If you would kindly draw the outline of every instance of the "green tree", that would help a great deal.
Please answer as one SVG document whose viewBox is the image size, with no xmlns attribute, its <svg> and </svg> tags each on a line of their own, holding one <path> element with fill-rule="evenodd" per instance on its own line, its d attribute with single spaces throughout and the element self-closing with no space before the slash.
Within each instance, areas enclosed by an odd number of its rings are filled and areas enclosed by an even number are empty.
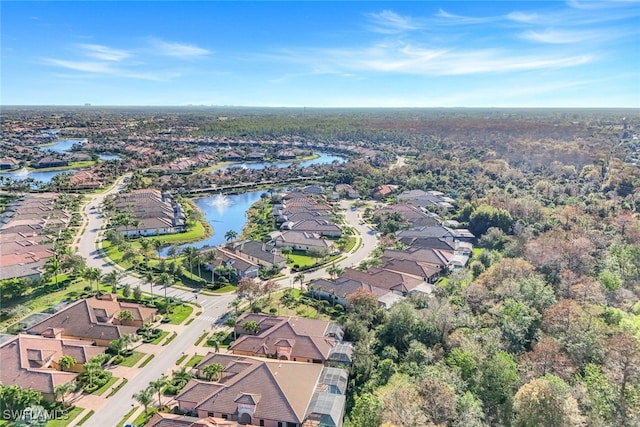
<svg viewBox="0 0 640 427">
<path fill-rule="evenodd" d="M 382 400 L 378 397 L 370 393 L 363 393 L 355 398 L 354 407 L 349 415 L 347 425 L 350 427 L 378 427 L 382 425 L 384 408 Z"/>
<path fill-rule="evenodd" d="M 219 363 L 211 363 L 213 364 L 206 365 L 202 370 L 206 380 L 211 381 L 215 379 L 218 380 L 223 370 L 223 366 Z"/>
<path fill-rule="evenodd" d="M 228 230 L 224 235 L 227 242 L 234 240 L 238 237 L 238 233 L 236 231 L 232 230 Z"/>
<path fill-rule="evenodd" d="M 582 424 L 575 400 L 570 394 L 570 390 L 563 380 L 551 374 L 535 379 L 524 385 L 519 389 L 514 398 L 514 408 L 516 415 L 515 425 L 519 427 L 536 427 L 540 426 L 551 427 L 577 426 Z"/>
<path fill-rule="evenodd" d="M 58 363 L 62 371 L 67 371 L 74 366 L 77 362 L 76 358 L 72 356 L 68 355 L 65 355 L 61 356 Z"/>
<path fill-rule="evenodd" d="M 158 399 L 158 407 L 162 407 L 161 396 L 161 392 L 164 387 L 170 382 L 168 378 L 165 374 L 161 374 L 163 375 L 156 380 L 150 382 L 149 384 L 149 388 L 155 392 L 157 393 Z"/>
<path fill-rule="evenodd" d="M 39 404 L 42 399 L 41 393 L 32 389 L 25 389 L 15 385 L 4 385 L 0 384 L 0 414 L 4 413 L 4 411 L 9 411 L 9 413 L 17 413 L 22 411 L 26 408 L 30 406 Z"/>
<path fill-rule="evenodd" d="M 119 320 L 124 321 L 131 321 L 135 318 L 133 313 L 129 310 L 121 310 L 118 315 Z"/>
<path fill-rule="evenodd" d="M 148 387 L 132 395 L 133 399 L 140 403 L 144 408 L 144 412 L 147 413 L 148 406 L 152 403 L 153 399 L 154 390 L 152 387 Z"/>
<path fill-rule="evenodd" d="M 480 368 L 481 376 L 479 382 L 479 394 L 485 404 L 485 409 L 488 415 L 493 419 L 503 424 L 508 425 L 512 415 L 513 401 L 513 396 L 514 390 L 519 381 L 517 365 L 512 355 L 503 351 L 497 351 L 490 357 L 486 359 Z"/>
<path fill-rule="evenodd" d="M 245 322 L 242 326 L 245 331 L 249 334 L 253 335 L 257 333 L 260 329 L 260 328 L 259 324 L 255 321 L 252 320 Z"/>
<path fill-rule="evenodd" d="M 511 228 L 513 224 L 513 220 L 508 211 L 485 204 L 481 204 L 471 214 L 469 220 L 469 229 L 478 239 L 487 232 L 489 228 L 494 227 L 506 233 L 511 232 Z"/>
<path fill-rule="evenodd" d="M 77 386 L 75 382 L 71 381 L 73 382 L 69 382 L 61 384 L 55 387 L 55 395 L 61 399 L 61 405 L 66 406 L 65 398 L 68 393 L 75 391 Z"/>
</svg>

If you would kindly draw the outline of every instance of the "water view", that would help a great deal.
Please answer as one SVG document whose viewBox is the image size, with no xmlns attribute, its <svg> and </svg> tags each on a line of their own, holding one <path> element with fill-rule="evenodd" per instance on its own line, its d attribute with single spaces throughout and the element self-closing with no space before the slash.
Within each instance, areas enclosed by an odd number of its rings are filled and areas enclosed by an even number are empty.
<svg viewBox="0 0 640 427">
<path fill-rule="evenodd" d="M 289 161 L 269 162 L 244 162 L 233 163 L 222 167 L 219 169 L 224 170 L 235 167 L 240 167 L 250 169 L 262 169 L 269 167 L 275 166 L 279 168 L 283 168 L 289 166 L 294 163 L 298 164 L 301 167 L 306 167 L 318 164 L 329 164 L 335 161 L 342 163 L 347 160 L 343 157 L 326 153 L 316 153 L 320 156 L 313 159 L 297 162 L 293 160 Z"/>
<path fill-rule="evenodd" d="M 46 150 L 58 153 L 64 153 L 70 151 L 72 146 L 77 143 L 82 143 L 86 142 L 86 139 L 69 139 L 65 140 L 60 140 L 55 143 L 56 144 L 45 146 L 40 147 L 41 150 Z"/>
<path fill-rule="evenodd" d="M 240 234 L 247 221 L 246 212 L 256 201 L 258 201 L 265 190 L 260 190 L 233 195 L 225 195 L 219 194 L 214 196 L 198 198 L 194 200 L 198 207 L 203 213 L 205 218 L 213 228 L 213 235 L 207 239 L 193 243 L 179 246 L 178 248 L 182 248 L 186 246 L 192 246 L 199 248 L 206 246 L 217 246 L 226 242 L 225 235 L 230 229 Z M 159 252 L 162 256 L 166 256 L 168 248 L 164 248 Z"/>
<path fill-rule="evenodd" d="M 36 171 L 30 171 L 24 168 L 19 170 L 11 172 L 1 172 L 0 176 L 8 177 L 14 180 L 22 180 L 31 179 L 42 182 L 46 184 L 50 183 L 54 176 L 63 173 L 74 173 L 78 170 L 70 169 L 72 170 L 54 171 L 44 171 L 40 172 Z"/>
</svg>

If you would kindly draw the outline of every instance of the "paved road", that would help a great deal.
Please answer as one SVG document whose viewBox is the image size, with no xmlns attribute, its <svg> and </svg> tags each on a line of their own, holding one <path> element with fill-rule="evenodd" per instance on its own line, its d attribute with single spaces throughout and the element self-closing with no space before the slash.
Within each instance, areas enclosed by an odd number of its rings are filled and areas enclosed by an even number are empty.
<svg viewBox="0 0 640 427">
<path fill-rule="evenodd" d="M 106 404 L 93 415 L 87 425 L 106 426 L 115 426 L 130 409 L 133 402 L 132 395 L 147 387 L 150 381 L 157 379 L 161 374 L 175 367 L 175 361 L 185 350 L 191 347 L 204 330 L 209 330 L 213 322 L 228 311 L 230 303 L 236 298 L 235 294 L 216 296 L 200 294 L 198 300 L 202 307 L 202 315 L 197 317 L 167 347 L 161 347 L 155 358 L 143 369 L 133 377 L 128 379 L 128 383 L 114 396 L 108 399 Z M 93 195 L 83 209 L 87 219 L 87 226 L 77 245 L 78 251 L 87 261 L 87 266 L 100 268 L 103 273 L 107 273 L 117 268 L 104 259 L 102 252 L 96 249 L 96 243 L 101 237 L 101 229 L 104 219 L 99 211 L 99 206 L 107 195 L 116 193 L 123 188 L 123 176 L 114 187 L 105 193 Z M 367 226 L 360 224 L 359 211 L 351 210 L 351 201 L 341 201 L 341 207 L 346 210 L 346 218 L 348 223 L 360 232 L 362 245 L 337 264 L 344 267 L 356 265 L 366 258 L 377 245 L 376 235 Z M 193 302 L 195 296 L 192 292 L 168 287 L 166 295 Z M 129 284 L 133 287 L 140 285 L 144 292 L 150 286 L 135 276 L 127 275 L 119 282 Z M 326 268 L 304 275 L 307 281 L 327 276 Z M 291 278 L 284 278 L 279 283 L 284 287 L 291 286 Z M 165 290 L 154 286 L 154 292 L 164 294 Z"/>
<path fill-rule="evenodd" d="M 136 402 L 132 398 L 133 394 L 147 387 L 150 381 L 155 380 L 170 369 L 177 369 L 175 363 L 185 349 L 190 348 L 202 333 L 203 329 L 209 331 L 211 327 L 211 318 L 217 318 L 226 312 L 231 301 L 235 299 L 235 295 L 223 295 L 214 300 L 208 300 L 203 306 L 203 314 L 199 316 L 174 339 L 170 345 L 161 348 L 152 361 L 142 369 L 121 388 L 116 395 L 108 399 L 106 404 L 93 415 L 86 425 L 103 426 L 116 426 Z"/>
</svg>

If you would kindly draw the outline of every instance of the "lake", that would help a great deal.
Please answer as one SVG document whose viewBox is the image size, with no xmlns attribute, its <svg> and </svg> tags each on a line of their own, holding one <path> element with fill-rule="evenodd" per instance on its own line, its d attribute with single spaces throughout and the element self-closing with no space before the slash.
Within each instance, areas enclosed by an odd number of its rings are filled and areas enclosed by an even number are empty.
<svg viewBox="0 0 640 427">
<path fill-rule="evenodd" d="M 55 143 L 56 144 L 39 147 L 42 150 L 47 150 L 52 151 L 58 153 L 63 153 L 68 152 L 75 143 L 82 143 L 86 142 L 86 139 L 68 139 L 66 140 L 60 140 Z"/>
<path fill-rule="evenodd" d="M 230 229 L 237 232 L 239 236 L 247 221 L 246 212 L 252 205 L 260 199 L 265 190 L 259 190 L 233 195 L 218 195 L 194 199 L 195 203 L 203 213 L 205 218 L 213 229 L 213 235 L 207 239 L 197 242 L 178 246 L 178 248 L 182 248 L 186 246 L 192 246 L 200 248 L 208 245 L 212 247 L 220 245 L 226 242 L 225 235 Z M 161 256 L 166 256 L 168 248 L 164 248 L 159 252 Z"/>
<path fill-rule="evenodd" d="M 0 172 L 0 176 L 9 177 L 15 180 L 24 180 L 28 178 L 34 179 L 36 181 L 40 181 L 46 184 L 50 182 L 55 175 L 63 173 L 75 173 L 77 170 L 50 171 L 46 172 L 31 171 L 24 169 L 19 169 L 21 170 L 10 172 Z"/>
<path fill-rule="evenodd" d="M 289 160 L 291 161 L 265 162 L 242 162 L 234 163 L 221 167 L 220 170 L 225 170 L 230 168 L 239 167 L 249 169 L 255 169 L 257 170 L 275 166 L 279 168 L 283 168 L 295 163 L 301 167 L 306 167 L 319 164 L 329 164 L 335 161 L 342 163 L 347 160 L 343 157 L 325 153 L 316 153 L 320 156 L 313 159 L 301 161 Z"/>
</svg>

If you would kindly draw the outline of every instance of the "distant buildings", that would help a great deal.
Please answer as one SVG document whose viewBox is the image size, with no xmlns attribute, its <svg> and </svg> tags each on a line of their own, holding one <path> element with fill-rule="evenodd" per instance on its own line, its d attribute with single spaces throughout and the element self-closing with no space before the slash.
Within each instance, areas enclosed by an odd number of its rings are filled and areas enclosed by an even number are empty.
<svg viewBox="0 0 640 427">
<path fill-rule="evenodd" d="M 4 211 L 0 216 L 0 280 L 15 278 L 35 279 L 40 277 L 46 262 L 54 255 L 52 237 L 56 235 L 59 230 L 66 228 L 70 221 L 71 214 L 57 207 L 55 203 L 58 195 L 53 193 L 41 193 L 39 194 L 28 194 L 6 206 Z"/>
</svg>

